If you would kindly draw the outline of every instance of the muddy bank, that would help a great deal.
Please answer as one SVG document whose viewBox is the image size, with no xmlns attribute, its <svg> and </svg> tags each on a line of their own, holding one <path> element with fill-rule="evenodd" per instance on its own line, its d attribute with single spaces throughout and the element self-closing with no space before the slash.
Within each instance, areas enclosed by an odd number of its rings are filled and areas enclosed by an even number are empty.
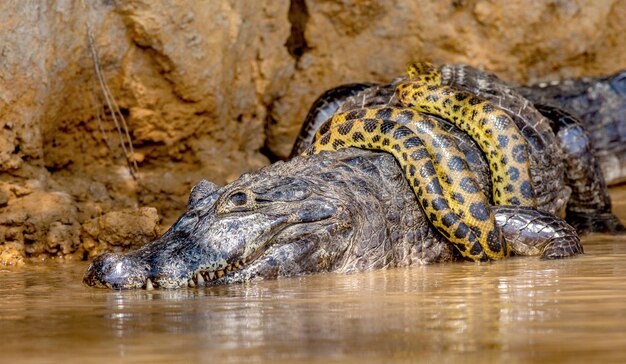
<svg viewBox="0 0 626 364">
<path fill-rule="evenodd" d="M 625 31 L 626 3 L 619 1 L 509 1 L 506 6 L 486 1 L 370 1 L 366 0 L 170 2 L 166 5 L 148 1 L 48 1 L 35 2 L 5 2 L 0 5 L 0 238 L 0 264 L 20 261 L 22 257 L 70 257 L 81 259 L 109 249 L 126 249 L 154 238 L 163 226 L 171 224 L 184 208 L 190 187 L 203 177 L 221 184 L 287 155 L 309 105 L 321 91 L 341 83 L 359 81 L 386 81 L 402 72 L 406 61 L 422 58 L 441 63 L 466 63 L 495 72 L 507 79 L 520 82 L 551 80 L 565 77 L 611 73 L 625 66 L 626 45 L 618 40 Z M 138 169 L 129 171 L 128 161 Z"/>
</svg>

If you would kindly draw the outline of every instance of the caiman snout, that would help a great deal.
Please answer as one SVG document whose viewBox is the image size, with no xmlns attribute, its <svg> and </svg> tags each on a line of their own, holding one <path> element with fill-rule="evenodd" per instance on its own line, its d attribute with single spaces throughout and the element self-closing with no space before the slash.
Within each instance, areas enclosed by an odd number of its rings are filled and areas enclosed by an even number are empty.
<svg viewBox="0 0 626 364">
<path fill-rule="evenodd" d="M 110 253 L 96 257 L 88 267 L 83 279 L 84 283 L 90 286 L 99 287 L 104 287 L 112 289 L 123 289 L 142 288 L 146 283 L 149 270 L 148 266 L 132 258 L 132 256 Z"/>
<path fill-rule="evenodd" d="M 343 182 L 320 188 L 321 177 L 303 175 L 296 177 L 270 173 L 272 169 L 268 169 L 259 176 L 251 173 L 218 190 L 207 181 L 201 181 L 192 191 L 186 212 L 159 238 L 126 255 L 108 253 L 95 258 L 87 269 L 83 281 L 88 286 L 115 289 L 139 289 L 196 287 L 241 282 L 252 279 L 285 275 L 294 275 L 322 269 L 327 270 L 341 254 L 329 257 L 322 246 L 319 254 L 314 253 L 319 241 L 325 242 L 332 233 L 347 230 L 349 213 L 344 210 L 345 199 L 339 198 L 350 185 Z M 334 178 L 336 174 L 328 172 L 324 176 Z M 317 171 L 319 166 L 312 167 Z"/>
</svg>

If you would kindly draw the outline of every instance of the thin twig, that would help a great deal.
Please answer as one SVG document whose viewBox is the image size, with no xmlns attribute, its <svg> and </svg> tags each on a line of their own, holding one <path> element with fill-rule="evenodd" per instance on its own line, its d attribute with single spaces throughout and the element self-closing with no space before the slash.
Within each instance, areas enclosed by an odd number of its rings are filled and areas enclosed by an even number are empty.
<svg viewBox="0 0 626 364">
<path fill-rule="evenodd" d="M 127 123 L 116 101 L 111 92 L 106 79 L 103 74 L 102 69 L 96 47 L 89 20 L 89 15 L 87 14 L 86 24 L 88 44 L 90 51 L 96 76 L 105 101 L 110 113 L 117 132 L 122 150 L 131 175 L 135 179 L 137 180 L 138 166 L 134 157 L 134 150 Z M 82 1 L 82 5 L 86 9 L 85 1 Z M 98 111 L 98 118 L 100 123 L 100 115 Z M 107 143 L 110 149 L 109 143 Z"/>
<path fill-rule="evenodd" d="M 96 113 L 96 117 L 99 129 L 102 135 L 103 140 L 105 143 L 111 154 L 114 158 L 117 158 L 117 154 L 114 149 L 110 142 L 110 138 L 108 132 L 104 128 L 102 121 L 101 114 L 101 109 L 99 104 L 96 100 L 95 92 L 91 92 L 90 94 L 92 101 L 92 103 Z"/>
</svg>

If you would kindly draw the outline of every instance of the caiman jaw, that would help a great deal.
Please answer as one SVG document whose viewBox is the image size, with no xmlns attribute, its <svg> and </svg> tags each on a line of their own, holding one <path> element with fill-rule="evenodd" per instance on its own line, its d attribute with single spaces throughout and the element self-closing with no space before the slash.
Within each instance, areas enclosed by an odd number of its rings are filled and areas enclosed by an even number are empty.
<svg viewBox="0 0 626 364">
<path fill-rule="evenodd" d="M 203 286 L 206 282 L 210 282 L 215 281 L 219 279 L 232 272 L 242 269 L 246 264 L 243 259 L 231 264 L 229 264 L 223 269 L 215 271 L 200 271 L 196 272 L 188 282 L 189 287 Z M 245 259 L 246 262 L 250 262 L 252 259 Z"/>
<path fill-rule="evenodd" d="M 193 273 L 191 277 L 185 281 L 181 281 L 179 286 L 176 288 L 181 288 L 186 286 L 192 288 L 204 286 L 211 282 L 215 282 L 222 278 L 227 276 L 231 273 L 233 273 L 242 269 L 248 264 L 255 260 L 262 255 L 262 250 L 258 250 L 258 251 L 246 257 L 236 261 L 234 263 L 228 264 L 223 268 L 218 270 L 199 270 Z M 159 283 L 154 283 L 152 279 L 148 278 L 142 288 L 148 290 L 152 290 L 159 286 Z"/>
<path fill-rule="evenodd" d="M 240 258 L 233 263 L 226 264 L 222 269 L 213 269 L 209 270 L 205 269 L 200 269 L 194 272 L 189 279 L 180 282 L 177 288 L 181 288 L 186 286 L 191 288 L 200 287 L 216 282 L 221 279 L 229 276 L 229 274 L 242 270 L 263 255 L 265 251 L 264 246 L 259 246 L 250 253 L 245 256 Z M 155 287 L 151 280 L 147 279 L 143 287 L 145 289 L 151 290 Z M 267 240 L 267 244 L 271 244 L 276 236 L 277 235 L 288 227 L 287 226 L 275 232 L 275 233 L 272 237 Z"/>
</svg>

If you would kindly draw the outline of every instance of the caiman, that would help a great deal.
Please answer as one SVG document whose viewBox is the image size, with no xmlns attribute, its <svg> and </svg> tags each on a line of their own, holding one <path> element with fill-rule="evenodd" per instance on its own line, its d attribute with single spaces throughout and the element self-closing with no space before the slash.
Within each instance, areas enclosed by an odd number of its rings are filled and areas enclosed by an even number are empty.
<svg viewBox="0 0 626 364">
<path fill-rule="evenodd" d="M 351 272 L 459 260 L 462 256 L 442 230 L 433 226 L 432 219 L 407 180 L 406 168 L 389 154 L 350 148 L 276 163 L 253 173 L 246 174 L 223 188 L 203 180 L 192 190 L 186 211 L 162 237 L 129 254 L 105 254 L 94 259 L 84 276 L 84 282 L 91 286 L 119 289 L 142 288 L 177 288 L 241 282 L 256 279 L 324 272 Z M 559 120 L 546 122 L 527 100 L 517 96 L 512 87 L 495 86 L 483 80 L 498 80 L 494 76 L 469 69 L 451 67 L 451 72 L 473 81 L 462 87 L 476 94 L 486 90 L 497 106 L 508 112 L 528 144 L 528 169 L 536 205 L 532 208 L 524 206 L 492 205 L 489 209 L 508 249 L 515 255 L 539 255 L 545 258 L 561 258 L 583 253 L 576 230 L 555 215 L 581 209 L 586 222 L 581 230 L 621 231 L 623 227 L 610 212 L 610 202 L 603 179 L 594 185 L 592 194 L 601 196 L 588 206 L 580 202 L 588 191 L 577 187 L 577 183 L 588 183 L 588 175 L 572 174 L 568 180 L 566 171 L 572 166 L 565 161 L 575 153 L 561 146 L 568 138 L 558 139 L 554 132 L 578 122 L 554 107 L 542 111 L 548 115 L 558 114 Z M 324 94 L 312 108 L 308 120 L 314 120 L 319 112 L 332 114 L 342 104 L 339 111 L 347 112 L 354 108 L 390 106 L 394 103 L 393 91 L 402 78 L 390 85 L 359 85 Z M 463 131 L 441 119 L 436 119 L 454 141 L 474 175 L 481 193 L 494 200 L 493 170 L 476 142 Z M 313 143 L 312 137 L 303 143 L 320 125 L 305 125 L 301 137 L 294 149 Z M 590 154 L 591 165 L 585 166 L 587 170 L 597 171 L 596 159 Z M 442 72 L 444 83 L 452 79 L 444 66 Z M 568 202 L 574 201 L 573 210 L 568 208 Z M 524 105 L 512 111 L 511 105 Z M 506 95 L 515 93 L 513 101 Z M 474 76 L 465 77 L 466 71 Z"/>
</svg>

